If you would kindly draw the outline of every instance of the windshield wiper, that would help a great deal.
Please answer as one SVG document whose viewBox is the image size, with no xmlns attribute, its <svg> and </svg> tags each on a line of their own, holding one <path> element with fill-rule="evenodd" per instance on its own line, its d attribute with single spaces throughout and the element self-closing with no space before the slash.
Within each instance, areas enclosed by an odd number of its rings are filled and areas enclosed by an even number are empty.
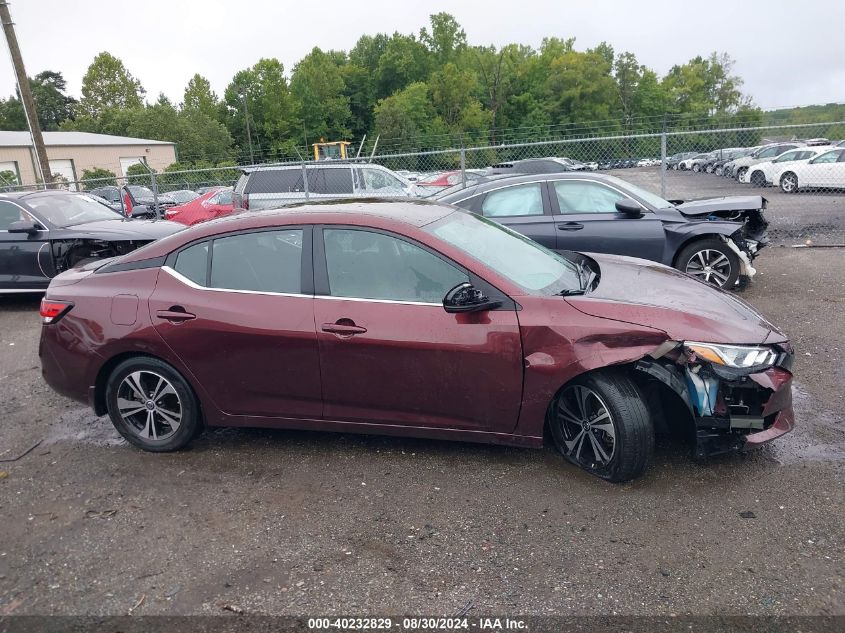
<svg viewBox="0 0 845 633">
<path fill-rule="evenodd" d="M 570 289 L 564 289 L 554 294 L 560 296 L 569 296 L 582 295 L 586 293 L 586 289 L 580 288 L 577 289 L 574 288 Z"/>
</svg>

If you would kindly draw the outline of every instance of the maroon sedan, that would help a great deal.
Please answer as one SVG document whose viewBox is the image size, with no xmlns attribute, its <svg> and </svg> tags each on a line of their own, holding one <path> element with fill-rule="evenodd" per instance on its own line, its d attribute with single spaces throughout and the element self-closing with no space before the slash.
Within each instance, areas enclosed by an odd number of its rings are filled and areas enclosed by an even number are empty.
<svg viewBox="0 0 845 633">
<path fill-rule="evenodd" d="M 689 435 L 699 456 L 741 449 L 781 436 L 794 426 L 790 392 L 792 351 L 784 335 L 742 300 L 660 264 L 611 255 L 556 254 L 489 220 L 436 203 L 370 201 L 301 206 L 279 211 L 238 215 L 199 225 L 112 260 L 94 262 L 54 278 L 41 307 L 43 322 L 40 353 L 44 378 L 59 393 L 90 404 L 98 415 L 108 413 L 117 430 L 133 445 L 155 452 L 182 448 L 206 426 L 272 427 L 391 434 L 541 447 L 546 430 L 564 457 L 606 480 L 625 481 L 641 475 L 652 455 L 655 431 L 675 431 Z"/>
</svg>

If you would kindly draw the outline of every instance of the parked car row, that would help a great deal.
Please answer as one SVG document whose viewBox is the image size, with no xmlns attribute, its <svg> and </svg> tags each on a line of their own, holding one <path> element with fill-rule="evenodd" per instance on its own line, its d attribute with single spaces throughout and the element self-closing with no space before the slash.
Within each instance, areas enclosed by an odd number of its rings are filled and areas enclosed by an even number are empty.
<svg viewBox="0 0 845 633">
<path fill-rule="evenodd" d="M 678 161 L 675 165 L 677 169 L 711 173 L 733 178 L 740 183 L 759 187 L 772 186 L 778 187 L 785 193 L 793 193 L 806 189 L 845 189 L 845 141 L 832 143 L 826 139 L 808 139 L 810 140 L 770 144 L 748 148 L 730 148 L 693 156 Z"/>
</svg>

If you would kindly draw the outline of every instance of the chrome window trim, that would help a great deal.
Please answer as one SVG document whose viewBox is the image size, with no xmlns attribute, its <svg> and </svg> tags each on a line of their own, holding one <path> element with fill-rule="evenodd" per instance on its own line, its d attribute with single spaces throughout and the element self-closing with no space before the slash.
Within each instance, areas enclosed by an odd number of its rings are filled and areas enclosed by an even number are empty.
<svg viewBox="0 0 845 633">
<path fill-rule="evenodd" d="M 264 291 L 259 291 L 240 289 L 221 288 L 202 286 L 191 280 L 169 266 L 165 265 L 160 269 L 176 279 L 191 288 L 198 290 L 256 295 L 278 296 L 289 297 L 299 297 L 312 298 L 315 295 L 299 293 L 287 293 Z"/>
<path fill-rule="evenodd" d="M 314 299 L 324 299 L 342 301 L 349 301 L 375 303 L 390 304 L 412 305 L 421 306 L 429 306 L 442 307 L 442 303 L 436 303 L 412 301 L 381 299 L 352 297 L 345 297 L 326 295 L 315 295 Z"/>
</svg>

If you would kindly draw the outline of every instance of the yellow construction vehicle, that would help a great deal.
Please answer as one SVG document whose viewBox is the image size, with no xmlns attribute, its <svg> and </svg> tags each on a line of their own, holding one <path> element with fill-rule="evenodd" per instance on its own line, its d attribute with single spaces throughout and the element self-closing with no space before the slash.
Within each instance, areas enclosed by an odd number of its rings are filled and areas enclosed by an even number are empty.
<svg viewBox="0 0 845 633">
<path fill-rule="evenodd" d="M 321 139 L 321 142 L 313 144 L 314 156 L 314 161 L 327 160 L 346 160 L 348 156 L 347 148 L 352 144 L 347 141 L 325 142 Z"/>
</svg>

